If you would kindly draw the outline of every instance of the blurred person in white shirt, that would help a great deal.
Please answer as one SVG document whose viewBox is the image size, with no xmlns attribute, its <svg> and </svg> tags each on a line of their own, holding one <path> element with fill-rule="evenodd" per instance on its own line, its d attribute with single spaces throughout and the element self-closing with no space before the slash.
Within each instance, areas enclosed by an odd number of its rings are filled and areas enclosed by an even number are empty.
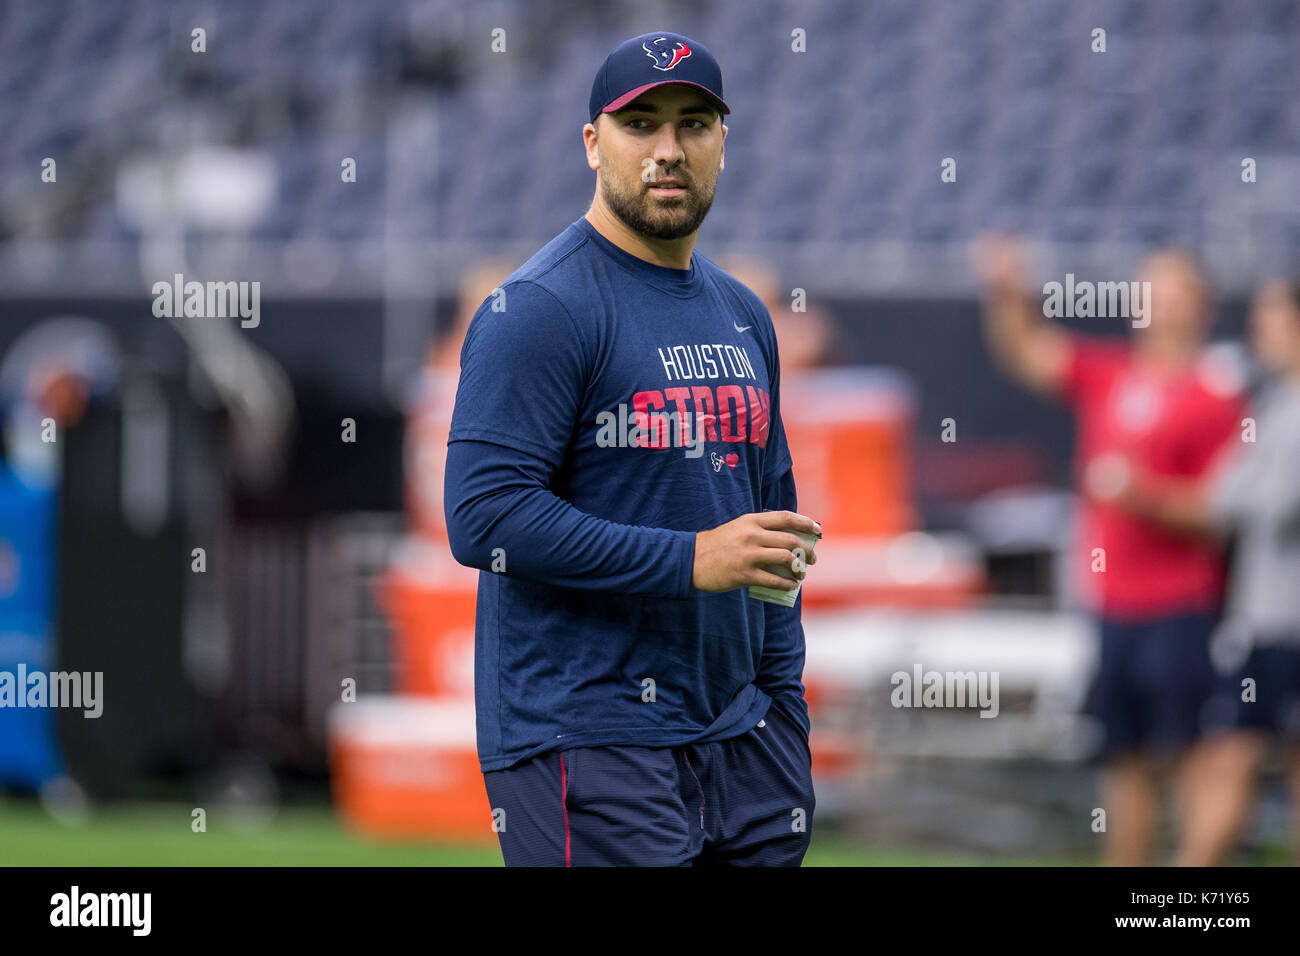
<svg viewBox="0 0 1300 956">
<path fill-rule="evenodd" d="M 1250 818 L 1259 771 L 1272 741 L 1283 745 L 1293 813 L 1293 852 L 1300 863 L 1300 282 L 1270 281 L 1255 296 L 1250 317 L 1251 344 L 1258 361 L 1273 377 L 1242 424 L 1242 441 L 1230 443 L 1207 481 L 1179 483 L 1135 472 L 1114 494 L 1119 505 L 1175 529 L 1236 536 L 1236 551 L 1225 617 L 1214 638 L 1215 661 L 1222 678 L 1205 712 L 1204 774 L 1189 807 L 1190 822 L 1175 862 L 1185 865 L 1213 865 L 1226 861 Z"/>
</svg>

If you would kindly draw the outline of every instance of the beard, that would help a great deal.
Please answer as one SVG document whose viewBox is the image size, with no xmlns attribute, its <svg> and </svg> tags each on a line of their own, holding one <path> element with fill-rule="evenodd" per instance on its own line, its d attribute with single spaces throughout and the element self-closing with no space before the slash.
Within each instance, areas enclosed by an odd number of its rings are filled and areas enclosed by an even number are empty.
<svg viewBox="0 0 1300 956">
<path fill-rule="evenodd" d="M 655 239 L 670 240 L 680 239 L 697 231 L 711 207 L 716 189 L 716 175 L 712 183 L 702 184 L 692 181 L 686 182 L 683 193 L 675 197 L 661 198 L 650 192 L 651 184 L 635 179 L 630 186 L 625 183 L 615 184 L 610 177 L 601 176 L 602 198 L 609 209 L 629 228 L 638 233 Z"/>
</svg>

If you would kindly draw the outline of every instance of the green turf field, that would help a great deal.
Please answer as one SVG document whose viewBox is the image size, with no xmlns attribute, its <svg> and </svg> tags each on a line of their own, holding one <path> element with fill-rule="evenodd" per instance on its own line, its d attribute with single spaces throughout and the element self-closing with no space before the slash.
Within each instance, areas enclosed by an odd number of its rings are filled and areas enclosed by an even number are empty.
<svg viewBox="0 0 1300 956">
<path fill-rule="evenodd" d="M 207 833 L 191 833 L 189 806 L 158 804 L 99 811 L 82 824 L 71 826 L 55 822 L 35 802 L 0 799 L 0 865 L 77 866 L 151 865 L 227 866 L 231 865 L 416 866 L 501 866 L 500 852 L 494 845 L 462 846 L 381 843 L 349 832 L 327 807 L 282 809 L 268 825 L 253 829 L 236 828 L 209 817 Z M 979 865 L 993 861 L 904 851 L 876 851 L 815 834 L 806 866 Z M 1080 859 L 998 859 L 999 864 L 1085 864 L 1091 861 Z"/>
</svg>

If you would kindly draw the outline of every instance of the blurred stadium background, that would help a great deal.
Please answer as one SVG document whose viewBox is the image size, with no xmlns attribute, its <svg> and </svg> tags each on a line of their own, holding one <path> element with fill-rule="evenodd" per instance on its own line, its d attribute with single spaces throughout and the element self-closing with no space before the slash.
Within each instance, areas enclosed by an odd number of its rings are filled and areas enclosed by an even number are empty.
<svg viewBox="0 0 1300 956">
<path fill-rule="evenodd" d="M 456 566 L 439 540 L 441 461 L 463 323 L 498 281 L 587 209 L 594 183 L 579 142 L 593 72 L 623 38 L 663 26 L 701 39 L 719 59 L 730 104 L 728 163 L 697 247 L 764 295 L 778 325 L 801 508 L 825 522 L 829 537 L 804 595 L 818 809 L 811 863 L 1092 861 L 1090 726 L 1078 716 L 1095 645 L 1062 559 L 1072 542 L 1071 419 L 995 373 L 983 346 L 968 241 L 990 226 L 1030 236 L 1044 273 L 1130 279 L 1144 250 L 1171 241 L 1202 255 L 1220 298 L 1215 338 L 1236 355 L 1249 291 L 1300 253 L 1300 5 L 1286 0 L 895 0 L 623 2 L 214 2 L 11 0 L 0 5 L 0 361 L 5 448 L 0 478 L 0 666 L 104 672 L 104 715 L 0 710 L 0 863 L 500 863 L 473 754 L 471 642 L 475 572 Z M 934 670 L 995 669 L 1001 674 L 1001 716 L 891 709 L 889 675 L 919 662 Z M 151 287 L 180 273 L 190 280 L 261 282 L 261 320 L 156 318 Z M 1283 855 L 1285 806 L 1273 780 L 1253 828 L 1246 859 L 1267 862 Z M 57 442 L 40 442 L 40 420 L 55 413 Z M 193 808 L 208 812 L 208 837 L 191 833 Z M 1258 162 L 1258 182 L 1242 183 L 1242 158 Z M 791 312 L 791 289 L 805 290 L 808 311 Z M 956 160 L 957 182 L 940 182 L 943 159 Z M 793 30 L 806 30 L 807 53 L 791 53 Z M 1107 30 L 1106 53 L 1091 51 L 1094 28 Z M 957 442 L 940 440 L 945 418 L 956 419 Z"/>
</svg>

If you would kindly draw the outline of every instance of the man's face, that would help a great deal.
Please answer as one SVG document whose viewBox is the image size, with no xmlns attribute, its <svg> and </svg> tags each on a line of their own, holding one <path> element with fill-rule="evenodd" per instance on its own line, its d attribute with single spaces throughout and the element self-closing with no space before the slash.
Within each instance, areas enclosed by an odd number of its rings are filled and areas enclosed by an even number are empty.
<svg viewBox="0 0 1300 956">
<path fill-rule="evenodd" d="M 671 84 L 651 89 L 620 111 L 599 115 L 595 138 L 588 137 L 588 164 L 598 171 L 599 186 L 604 204 L 633 231 L 656 239 L 679 239 L 696 232 L 711 207 L 722 162 L 726 130 L 717 111 L 702 94 L 685 85 Z"/>
<path fill-rule="evenodd" d="M 1150 326 L 1144 330 L 1147 338 L 1172 348 L 1185 348 L 1197 346 L 1207 335 L 1209 324 L 1209 306 L 1206 289 L 1194 263 L 1175 251 L 1162 251 L 1149 256 L 1144 264 L 1140 280 L 1151 282 Z"/>
<path fill-rule="evenodd" d="M 1258 360 L 1272 372 L 1284 371 L 1294 366 L 1300 357 L 1300 311 L 1285 282 L 1275 281 L 1265 285 L 1254 297 L 1250 318 L 1250 330 L 1253 347 Z"/>
</svg>

